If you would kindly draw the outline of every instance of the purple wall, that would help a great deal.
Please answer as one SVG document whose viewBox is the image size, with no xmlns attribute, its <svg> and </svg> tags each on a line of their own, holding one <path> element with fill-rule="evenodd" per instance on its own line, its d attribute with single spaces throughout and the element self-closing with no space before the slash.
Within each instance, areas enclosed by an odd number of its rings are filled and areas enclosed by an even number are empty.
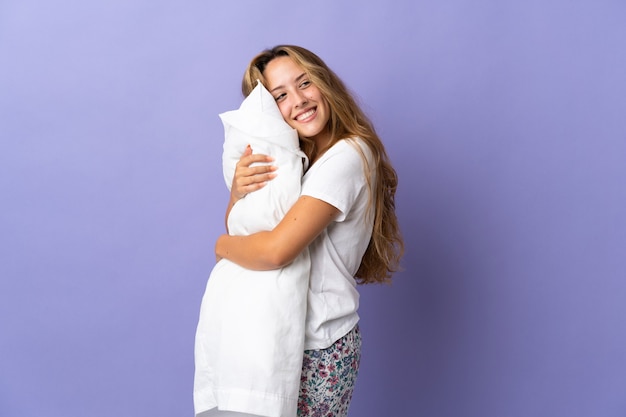
<svg viewBox="0 0 626 417">
<path fill-rule="evenodd" d="M 240 105 L 239 81 L 247 61 L 260 49 L 279 43 L 298 43 L 320 54 L 360 96 L 386 142 L 401 179 L 397 205 L 407 245 L 404 269 L 392 287 L 362 287 L 362 327 L 365 339 L 364 359 L 351 414 L 360 417 L 530 417 L 622 417 L 626 412 L 626 292 L 626 4 L 618 1 L 451 1 L 419 0 L 356 2 L 246 2 L 113 0 L 108 2 L 7 0 L 0 3 L 0 411 L 2 417 L 192 416 L 193 338 L 201 296 L 213 262 L 213 242 L 222 229 L 227 195 L 220 168 L 222 126 L 216 114 Z"/>
</svg>

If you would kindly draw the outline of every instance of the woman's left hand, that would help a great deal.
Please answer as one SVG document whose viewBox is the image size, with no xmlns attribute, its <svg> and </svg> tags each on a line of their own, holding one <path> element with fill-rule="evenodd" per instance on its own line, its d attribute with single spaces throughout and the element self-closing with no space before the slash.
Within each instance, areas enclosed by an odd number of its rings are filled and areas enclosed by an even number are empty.
<svg viewBox="0 0 626 417">
<path fill-rule="evenodd" d="M 262 154 L 253 154 L 251 146 L 249 144 L 236 165 L 232 183 L 230 197 L 225 217 L 225 223 L 227 231 L 228 229 L 228 217 L 232 208 L 236 203 L 239 200 L 249 193 L 264 187 L 269 181 L 276 177 L 276 166 L 267 164 L 274 161 L 273 157 Z M 261 163 L 260 165 L 250 166 L 255 163 Z"/>
<path fill-rule="evenodd" d="M 276 177 L 276 166 L 266 164 L 275 160 L 270 156 L 262 154 L 253 154 L 250 145 L 248 145 L 240 159 L 236 165 L 235 172 L 231 189 L 231 202 L 233 203 L 244 197 L 247 193 L 255 191 L 265 186 L 267 182 Z M 250 166 L 255 163 L 263 163 L 259 165 Z"/>
</svg>

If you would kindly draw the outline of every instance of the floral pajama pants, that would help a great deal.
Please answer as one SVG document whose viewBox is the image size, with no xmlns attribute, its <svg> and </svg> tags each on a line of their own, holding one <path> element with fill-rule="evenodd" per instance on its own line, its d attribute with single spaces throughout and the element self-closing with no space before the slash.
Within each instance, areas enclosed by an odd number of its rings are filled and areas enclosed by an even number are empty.
<svg viewBox="0 0 626 417">
<path fill-rule="evenodd" d="M 297 413 L 298 417 L 346 417 L 352 396 L 355 382 L 358 374 L 361 352 L 361 335 L 357 324 L 351 331 L 328 348 L 320 350 L 305 350 L 304 356 Z"/>
</svg>

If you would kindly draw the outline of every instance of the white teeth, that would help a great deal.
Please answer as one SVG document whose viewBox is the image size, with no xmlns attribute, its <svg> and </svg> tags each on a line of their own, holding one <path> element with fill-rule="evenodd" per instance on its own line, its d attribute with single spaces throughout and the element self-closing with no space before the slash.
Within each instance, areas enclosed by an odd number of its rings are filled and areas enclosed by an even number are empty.
<svg viewBox="0 0 626 417">
<path fill-rule="evenodd" d="M 299 121 L 307 118 L 311 116 L 315 113 L 315 109 L 312 109 L 298 116 L 298 117 L 295 119 Z"/>
</svg>

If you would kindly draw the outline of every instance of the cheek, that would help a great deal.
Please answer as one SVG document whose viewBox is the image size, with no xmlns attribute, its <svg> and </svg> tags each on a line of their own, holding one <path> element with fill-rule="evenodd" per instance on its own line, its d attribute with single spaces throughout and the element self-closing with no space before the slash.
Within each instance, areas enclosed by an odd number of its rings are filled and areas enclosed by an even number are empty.
<svg viewBox="0 0 626 417">
<path fill-rule="evenodd" d="M 324 99 L 323 102 L 324 116 L 327 123 L 330 117 L 330 107 L 326 101 Z"/>
</svg>

